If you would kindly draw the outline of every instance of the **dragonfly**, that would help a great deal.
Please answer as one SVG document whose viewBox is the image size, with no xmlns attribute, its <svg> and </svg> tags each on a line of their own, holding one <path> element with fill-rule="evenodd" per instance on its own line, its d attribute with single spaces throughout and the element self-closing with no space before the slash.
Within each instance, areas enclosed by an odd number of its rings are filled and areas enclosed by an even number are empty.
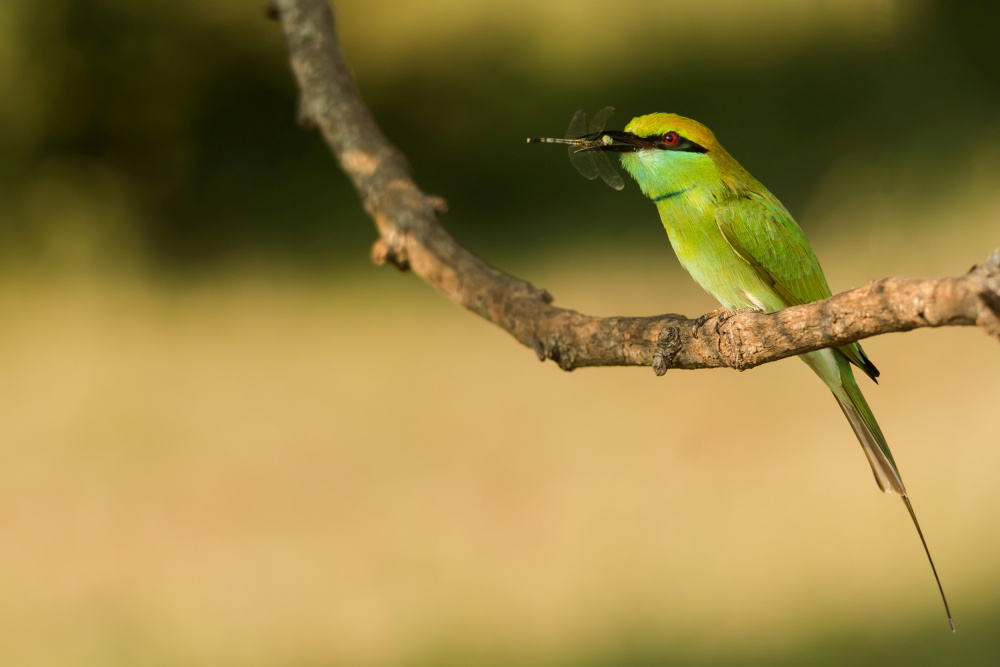
<svg viewBox="0 0 1000 667">
<path fill-rule="evenodd" d="M 604 127 L 615 111 L 614 107 L 608 106 L 596 113 L 587 127 L 586 122 L 586 113 L 579 109 L 573 116 L 563 139 L 553 138 L 528 138 L 526 143 L 551 143 L 568 145 L 569 160 L 580 173 L 589 180 L 593 180 L 600 176 L 604 182 L 616 190 L 623 190 L 624 181 L 621 175 L 612 165 L 605 151 L 597 150 L 597 146 L 608 146 L 614 143 L 613 133 L 604 133 Z"/>
</svg>

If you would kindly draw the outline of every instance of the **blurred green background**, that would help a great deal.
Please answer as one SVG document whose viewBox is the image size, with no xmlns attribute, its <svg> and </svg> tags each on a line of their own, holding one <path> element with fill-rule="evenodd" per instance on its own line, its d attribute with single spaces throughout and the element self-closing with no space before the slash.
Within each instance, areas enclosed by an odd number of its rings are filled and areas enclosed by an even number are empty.
<svg viewBox="0 0 1000 667">
<path fill-rule="evenodd" d="M 234 0 L 6 0 L 0 7 L 0 519 L 0 663 L 14 665 L 608 665 L 995 664 L 1000 657 L 1000 442 L 997 344 L 974 330 L 920 331 L 865 343 L 884 380 L 864 387 L 904 472 L 960 629 L 951 636 L 915 533 L 898 501 L 880 496 L 845 420 L 805 367 L 791 360 L 742 374 L 605 369 L 565 374 L 410 276 L 369 265 L 375 230 L 321 140 L 295 126 L 296 93 L 278 25 L 264 19 L 264 4 Z M 342 41 L 362 93 L 386 133 L 410 158 L 418 185 L 449 200 L 448 230 L 484 259 L 550 290 L 559 304 L 595 314 L 702 313 L 715 305 L 679 268 L 653 209 L 631 182 L 622 193 L 578 177 L 561 150 L 523 144 L 526 136 L 560 136 L 574 110 L 617 106 L 613 128 L 642 113 L 671 110 L 706 122 L 732 154 L 784 201 L 810 236 L 835 292 L 892 274 L 943 275 L 962 273 L 1000 244 L 1000 63 L 994 43 L 1000 12 L 996 3 L 851 1 L 673 2 L 353 0 L 337 3 Z"/>
</svg>

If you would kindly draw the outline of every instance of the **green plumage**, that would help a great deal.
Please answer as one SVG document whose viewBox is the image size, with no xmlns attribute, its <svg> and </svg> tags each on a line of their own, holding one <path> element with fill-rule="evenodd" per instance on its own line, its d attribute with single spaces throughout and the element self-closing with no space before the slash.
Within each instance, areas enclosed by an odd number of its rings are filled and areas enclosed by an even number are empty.
<svg viewBox="0 0 1000 667">
<path fill-rule="evenodd" d="M 831 293 L 818 261 L 806 237 L 785 207 L 722 148 L 709 130 L 694 121 L 671 114 L 654 114 L 634 119 L 625 130 L 640 137 L 661 137 L 672 133 L 689 140 L 704 151 L 650 150 L 623 153 L 622 164 L 638 183 L 645 194 L 655 201 L 662 221 L 679 260 L 699 284 L 729 309 L 757 309 L 769 312 L 830 297 Z M 801 357 L 831 389 L 863 447 L 881 490 L 906 495 L 905 489 L 881 431 L 856 382 L 850 364 L 858 366 L 874 380 L 879 374 L 857 343 L 837 349 L 817 351 Z"/>
<path fill-rule="evenodd" d="M 528 139 L 529 143 L 560 143 L 570 145 L 574 163 L 588 179 L 600 172 L 597 168 L 580 168 L 593 151 L 620 152 L 622 164 L 657 207 L 670 241 L 682 265 L 703 288 L 714 296 L 727 309 L 754 309 L 770 312 L 831 297 L 831 293 L 817 258 L 803 232 L 783 205 L 725 151 L 707 127 L 679 115 L 658 113 L 632 119 L 623 132 L 595 130 L 581 137 L 572 132 L 568 139 Z M 881 430 L 854 377 L 852 364 L 862 369 L 874 381 L 879 374 L 858 343 L 816 351 L 799 356 L 830 388 L 861 444 L 881 490 L 900 495 L 912 519 L 931 566 L 953 631 L 954 627 L 937 572 L 905 488 Z M 605 176 L 605 181 L 617 188 L 621 181 Z M 610 108 L 597 115 L 606 120 Z"/>
</svg>

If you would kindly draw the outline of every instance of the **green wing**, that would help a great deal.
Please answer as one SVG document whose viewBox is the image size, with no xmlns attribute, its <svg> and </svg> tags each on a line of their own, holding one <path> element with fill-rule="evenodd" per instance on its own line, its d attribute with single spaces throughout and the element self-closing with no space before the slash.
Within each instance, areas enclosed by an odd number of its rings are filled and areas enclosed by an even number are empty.
<svg viewBox="0 0 1000 667">
<path fill-rule="evenodd" d="M 815 254 L 801 229 L 788 212 L 773 196 L 750 192 L 724 203 L 717 208 L 716 221 L 723 236 L 740 257 L 750 264 L 765 283 L 771 285 L 787 306 L 798 305 L 831 297 L 831 292 Z M 858 343 L 838 348 L 846 357 L 874 380 L 880 373 L 866 356 Z"/>
<path fill-rule="evenodd" d="M 802 230 L 780 203 L 757 194 L 748 194 L 733 200 L 717 208 L 716 221 L 725 239 L 743 259 L 749 263 L 767 283 L 772 284 L 787 306 L 797 305 L 827 298 L 831 293 L 817 259 Z"/>
</svg>

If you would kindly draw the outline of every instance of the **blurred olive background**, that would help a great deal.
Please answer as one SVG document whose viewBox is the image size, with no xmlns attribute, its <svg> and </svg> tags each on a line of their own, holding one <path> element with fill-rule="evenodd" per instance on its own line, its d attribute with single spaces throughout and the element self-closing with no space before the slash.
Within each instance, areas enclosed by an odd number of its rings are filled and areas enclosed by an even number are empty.
<svg viewBox="0 0 1000 667">
<path fill-rule="evenodd" d="M 820 383 L 793 360 L 742 373 L 591 369 L 565 374 L 412 277 L 369 265 L 374 229 L 320 139 L 295 126 L 296 95 L 278 25 L 264 19 L 264 4 L 237 0 L 8 0 L 0 5 L 0 551 L 0 662 L 6 665 L 612 665 L 995 664 L 1000 654 L 1000 397 L 998 345 L 977 331 L 952 329 L 879 337 L 865 344 L 884 376 L 864 388 L 894 448 L 949 595 L 959 632 L 951 636 L 919 542 L 899 500 L 880 496 L 849 427 Z M 731 153 L 785 202 L 812 239 L 835 292 L 892 274 L 956 275 L 1000 245 L 1000 58 L 996 56 L 997 5 L 924 1 L 500 2 L 352 0 L 337 3 L 344 47 L 363 94 L 388 136 L 407 153 L 420 186 L 449 200 L 448 230 L 484 259 L 550 290 L 561 304 L 596 314 L 702 313 L 715 305 L 678 267 L 652 207 L 630 182 L 622 193 L 580 178 L 557 148 L 524 145 L 525 136 L 560 136 L 574 110 L 617 106 L 616 128 L 642 112 L 675 111 L 708 123 Z"/>
</svg>

